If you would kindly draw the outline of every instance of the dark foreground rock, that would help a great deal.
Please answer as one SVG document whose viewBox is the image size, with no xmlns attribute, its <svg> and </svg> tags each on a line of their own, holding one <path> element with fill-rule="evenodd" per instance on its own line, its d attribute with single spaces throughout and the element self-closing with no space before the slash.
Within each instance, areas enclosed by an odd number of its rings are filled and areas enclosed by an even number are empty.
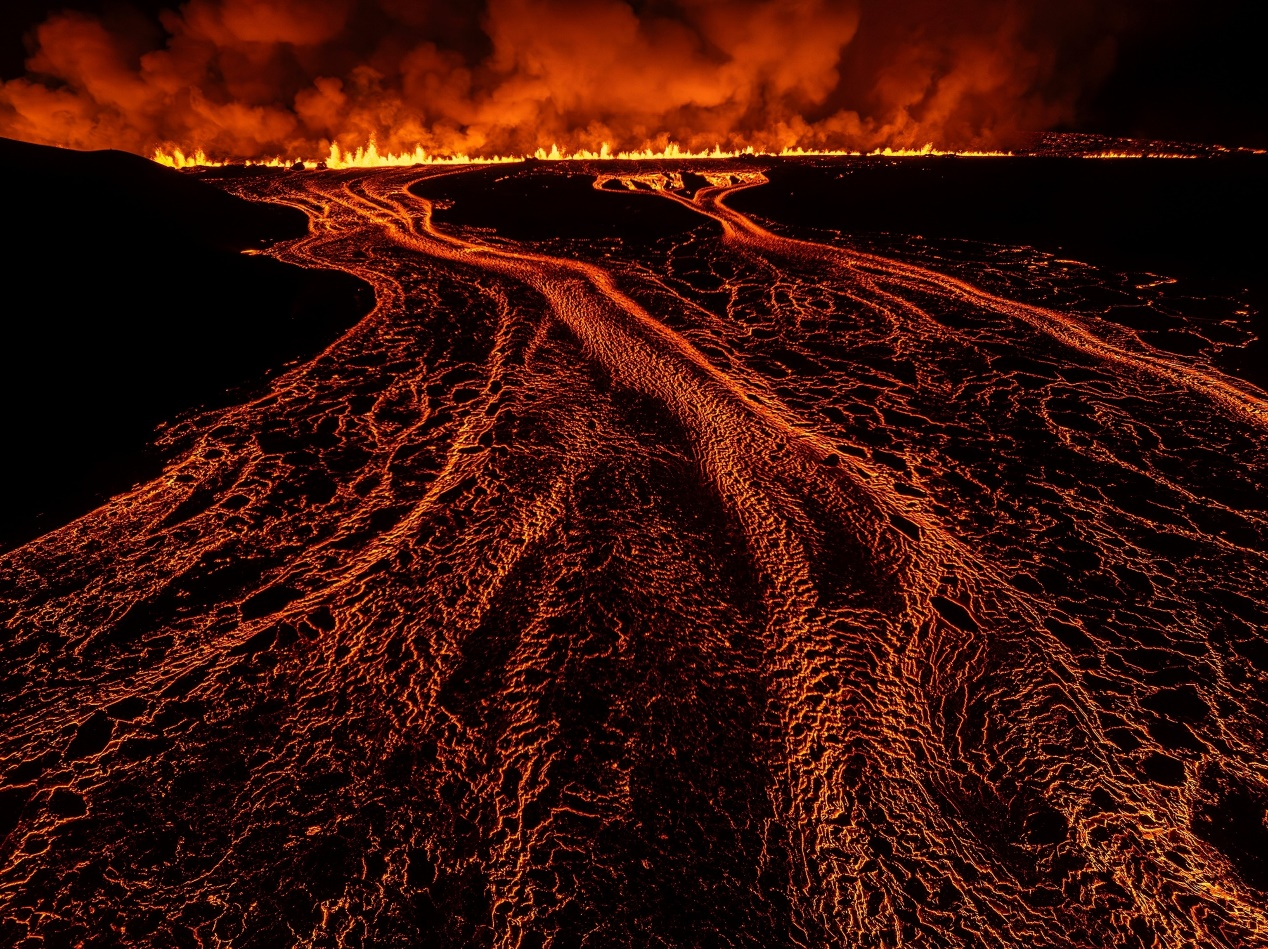
<svg viewBox="0 0 1268 949">
<path fill-rule="evenodd" d="M 4 407 L 5 464 L 0 469 L 0 548 L 15 545 L 68 521 L 155 470 L 158 461 L 146 451 L 155 425 L 193 407 L 223 403 L 234 392 L 258 385 L 287 362 L 319 350 L 367 312 L 373 301 L 370 287 L 340 272 L 306 270 L 242 252 L 307 233 L 307 220 L 294 209 L 248 202 L 136 156 L 115 152 L 81 153 L 0 140 L 0 172 L 4 182 L 5 280 L 0 292 L 0 402 Z"/>
</svg>

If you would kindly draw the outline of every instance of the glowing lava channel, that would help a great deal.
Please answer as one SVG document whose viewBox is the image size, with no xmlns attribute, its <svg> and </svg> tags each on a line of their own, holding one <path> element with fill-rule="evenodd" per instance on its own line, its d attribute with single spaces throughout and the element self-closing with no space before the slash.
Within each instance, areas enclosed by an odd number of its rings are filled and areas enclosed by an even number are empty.
<svg viewBox="0 0 1268 949">
<path fill-rule="evenodd" d="M 278 157 L 245 160 L 242 164 L 255 167 L 290 168 L 301 166 L 310 170 L 325 168 L 337 170 L 428 166 L 498 164 L 524 161 L 530 158 L 545 161 L 637 160 L 714 160 L 751 157 L 922 157 L 945 156 L 972 157 L 1011 157 L 1014 153 L 1006 151 L 961 151 L 936 149 L 931 143 L 919 148 L 883 148 L 868 152 L 826 149 L 809 149 L 798 146 L 786 147 L 778 151 L 760 151 L 751 147 L 735 150 L 724 150 L 719 145 L 710 150 L 692 151 L 672 142 L 660 147 L 649 145 L 633 150 L 613 150 L 608 143 L 601 143 L 598 150 L 582 149 L 570 152 L 562 151 L 555 144 L 548 150 L 539 147 L 533 155 L 478 156 L 462 153 L 439 155 L 427 152 L 421 145 L 408 152 L 380 153 L 376 141 L 372 141 L 349 152 L 333 142 L 324 160 Z M 232 162 L 209 157 L 201 148 L 189 150 L 174 146 L 156 148 L 150 157 L 156 162 L 171 168 L 221 167 Z"/>
</svg>

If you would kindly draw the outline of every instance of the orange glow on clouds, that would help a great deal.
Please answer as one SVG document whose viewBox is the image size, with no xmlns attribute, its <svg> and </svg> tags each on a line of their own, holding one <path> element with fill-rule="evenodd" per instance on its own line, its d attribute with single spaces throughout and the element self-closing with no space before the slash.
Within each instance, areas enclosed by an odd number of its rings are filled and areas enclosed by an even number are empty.
<svg viewBox="0 0 1268 949">
<path fill-rule="evenodd" d="M 1071 120 L 1080 91 L 1104 74 L 1110 62 L 1093 40 L 1106 29 L 1102 13 L 1027 11 L 1008 0 L 974 0 L 950 13 L 931 0 L 894 4 L 863 0 L 688 0 L 636 6 L 622 0 L 498 0 L 463 6 L 425 0 L 192 0 L 162 15 L 163 37 L 135 34 L 80 13 L 56 13 L 33 31 L 27 75 L 0 84 L 0 135 L 72 148 L 116 148 L 187 161 L 264 160 L 293 155 L 312 161 L 337 151 L 345 166 L 512 156 L 687 155 L 761 153 L 999 151 L 1018 130 L 1041 129 Z"/>
</svg>

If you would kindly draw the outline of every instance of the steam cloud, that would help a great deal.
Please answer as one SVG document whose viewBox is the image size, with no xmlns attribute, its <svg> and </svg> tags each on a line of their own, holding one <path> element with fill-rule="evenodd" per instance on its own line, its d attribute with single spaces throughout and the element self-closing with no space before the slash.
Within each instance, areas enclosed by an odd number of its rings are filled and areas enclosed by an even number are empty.
<svg viewBox="0 0 1268 949">
<path fill-rule="evenodd" d="M 1115 38 L 1131 20 L 1121 5 L 1074 0 L 1059 5 L 992 0 L 948 4 L 934 0 L 489 0 L 483 5 L 444 0 L 193 0 L 161 16 L 163 34 L 107 27 L 104 21 L 79 13 L 55 13 L 34 31 L 27 76 L 0 84 L 0 135 L 79 148 L 118 148 L 145 153 L 163 144 L 229 157 L 323 156 L 333 141 L 352 149 L 374 137 L 384 151 L 423 148 L 434 154 L 522 154 L 557 144 L 562 150 L 661 147 L 670 140 L 688 148 L 868 148 L 887 146 L 993 147 L 1020 130 L 1041 130 L 1073 119 L 1080 95 L 1103 79 L 1113 65 Z"/>
</svg>

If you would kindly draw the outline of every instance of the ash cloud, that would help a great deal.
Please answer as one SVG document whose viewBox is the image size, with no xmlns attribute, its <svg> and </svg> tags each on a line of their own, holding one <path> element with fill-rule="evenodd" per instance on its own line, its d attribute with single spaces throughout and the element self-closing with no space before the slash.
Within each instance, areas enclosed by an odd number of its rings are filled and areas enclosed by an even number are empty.
<svg viewBox="0 0 1268 949">
<path fill-rule="evenodd" d="M 482 5 L 430 0 L 192 0 L 160 15 L 161 32 L 128 17 L 105 20 L 80 12 L 54 12 L 32 32 L 26 75 L 0 84 L 0 135 L 75 148 L 120 148 L 142 153 L 171 144 L 221 157 L 323 156 L 332 142 L 352 149 L 374 138 L 384 151 L 423 148 L 435 154 L 521 154 L 557 145 L 561 150 L 658 147 L 672 141 L 689 148 L 871 148 L 885 146 L 996 147 L 1020 131 L 1041 130 L 1072 121 L 1082 95 L 1102 81 L 1113 66 L 1117 39 L 1136 19 L 1131 5 L 1074 0 L 1063 5 L 987 0 L 956 4 L 870 0 L 490 0 Z"/>
</svg>

